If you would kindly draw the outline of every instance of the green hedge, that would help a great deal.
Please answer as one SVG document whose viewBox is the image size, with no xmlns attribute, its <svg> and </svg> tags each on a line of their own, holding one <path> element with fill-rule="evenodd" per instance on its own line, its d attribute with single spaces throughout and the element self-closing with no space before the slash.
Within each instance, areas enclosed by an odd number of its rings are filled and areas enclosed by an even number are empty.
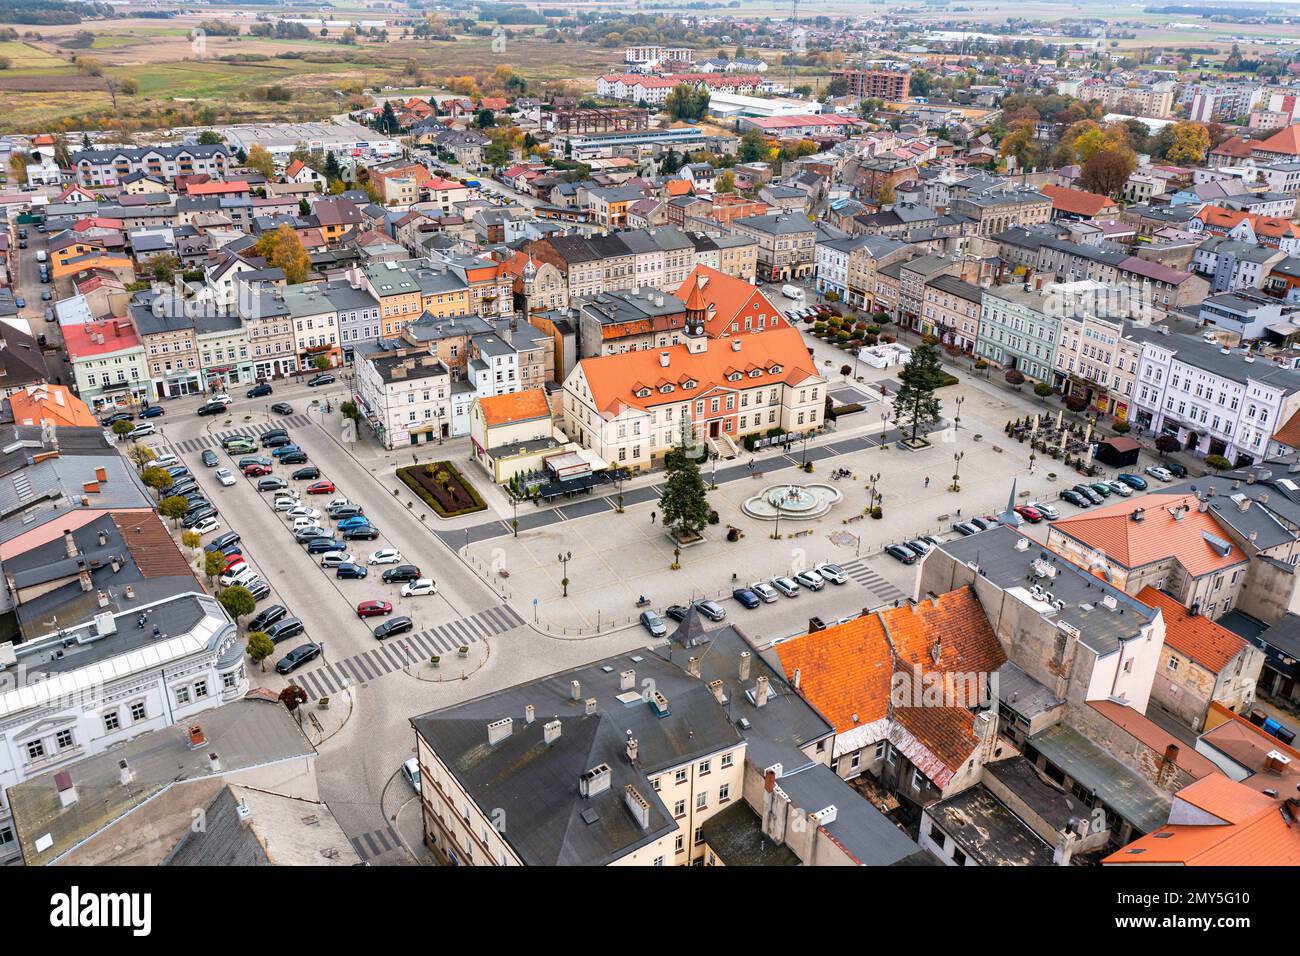
<svg viewBox="0 0 1300 956">
<path fill-rule="evenodd" d="M 470 514 L 485 510 L 486 505 L 478 491 L 452 463 L 444 461 L 423 465 L 406 466 L 398 469 L 397 474 L 402 483 L 441 517 L 448 518 Z M 465 489 L 474 501 L 474 506 L 450 512 L 444 511 L 440 503 L 421 485 L 414 472 L 431 467 L 436 471 L 445 470 Z"/>
</svg>

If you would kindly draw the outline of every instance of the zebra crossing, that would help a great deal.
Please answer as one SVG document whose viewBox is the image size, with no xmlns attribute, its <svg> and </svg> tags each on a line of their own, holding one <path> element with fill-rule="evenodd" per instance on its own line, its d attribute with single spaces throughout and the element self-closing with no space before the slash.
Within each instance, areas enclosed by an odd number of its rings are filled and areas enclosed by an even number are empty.
<svg viewBox="0 0 1300 956">
<path fill-rule="evenodd" d="M 254 439 L 275 428 L 305 427 L 311 421 L 306 414 L 296 414 L 273 422 L 265 422 L 239 429 L 235 429 L 178 441 L 171 443 L 175 453 L 182 454 L 196 452 L 209 448 L 219 447 L 222 441 L 227 438 L 244 437 Z"/>
<path fill-rule="evenodd" d="M 870 592 L 885 602 L 892 602 L 907 596 L 903 591 L 886 580 L 867 563 L 865 559 L 855 559 L 839 565 L 851 579 L 867 588 Z"/>
<path fill-rule="evenodd" d="M 362 862 L 371 859 L 392 851 L 404 851 L 396 833 L 390 825 L 349 839 Z"/>
<path fill-rule="evenodd" d="M 313 669 L 290 679 L 305 689 L 312 699 L 333 695 L 350 685 L 363 684 L 414 663 L 427 661 L 433 655 L 445 656 L 456 652 L 459 647 L 471 644 L 522 625 L 524 620 L 509 605 L 501 605 L 430 629 L 376 643 L 372 649 L 337 662 Z"/>
</svg>

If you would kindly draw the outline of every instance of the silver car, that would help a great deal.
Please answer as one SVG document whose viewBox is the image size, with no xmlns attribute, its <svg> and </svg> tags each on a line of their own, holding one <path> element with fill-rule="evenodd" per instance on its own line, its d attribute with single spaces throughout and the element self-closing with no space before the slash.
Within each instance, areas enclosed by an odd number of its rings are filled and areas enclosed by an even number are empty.
<svg viewBox="0 0 1300 956">
<path fill-rule="evenodd" d="M 792 598 L 797 596 L 800 589 L 798 584 L 792 578 L 781 576 L 770 579 L 770 584 L 787 597 Z"/>
<path fill-rule="evenodd" d="M 749 589 L 764 603 L 771 603 L 777 601 L 779 598 L 777 591 L 770 585 L 764 582 L 758 581 L 749 585 Z"/>
<path fill-rule="evenodd" d="M 817 571 L 813 570 L 805 570 L 795 574 L 795 581 L 800 585 L 814 591 L 820 590 L 825 587 L 825 581 Z"/>
</svg>

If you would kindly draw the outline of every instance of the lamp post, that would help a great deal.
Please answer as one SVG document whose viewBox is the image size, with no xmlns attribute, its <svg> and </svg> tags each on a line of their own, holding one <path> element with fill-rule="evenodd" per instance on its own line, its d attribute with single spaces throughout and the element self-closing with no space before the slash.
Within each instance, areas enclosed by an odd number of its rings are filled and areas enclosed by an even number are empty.
<svg viewBox="0 0 1300 956">
<path fill-rule="evenodd" d="M 557 555 L 557 560 L 562 566 L 562 580 L 563 596 L 567 598 L 567 589 L 569 582 L 567 574 L 567 565 L 572 557 L 572 551 Z"/>
<path fill-rule="evenodd" d="M 877 493 L 876 489 L 877 483 L 882 476 L 882 473 L 876 473 L 869 476 L 869 479 L 871 483 L 870 492 L 870 508 L 874 509 L 876 503 Z"/>
<path fill-rule="evenodd" d="M 959 472 L 961 462 L 964 457 L 964 452 L 956 452 L 954 455 L 954 468 L 953 483 L 950 489 L 955 492 L 959 490 L 959 486 L 960 476 Z"/>
<path fill-rule="evenodd" d="M 887 433 L 888 423 L 892 415 L 892 409 L 885 407 L 881 413 L 882 422 L 881 447 L 885 447 Z"/>
<path fill-rule="evenodd" d="M 960 429 L 961 413 L 961 407 L 965 400 L 965 396 L 957 396 L 954 400 L 956 407 L 956 414 L 954 418 L 954 429 Z"/>
<path fill-rule="evenodd" d="M 802 442 L 803 449 L 802 452 L 802 462 L 801 466 L 806 472 L 808 463 L 807 456 L 807 443 L 810 436 L 809 432 L 805 431 Z"/>
</svg>

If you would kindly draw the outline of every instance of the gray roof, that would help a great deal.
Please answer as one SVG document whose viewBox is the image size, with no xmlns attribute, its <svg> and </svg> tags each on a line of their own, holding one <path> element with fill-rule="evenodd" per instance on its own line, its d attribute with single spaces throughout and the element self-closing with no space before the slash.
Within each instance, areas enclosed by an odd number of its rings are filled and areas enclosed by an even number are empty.
<svg viewBox="0 0 1300 956">
<path fill-rule="evenodd" d="M 1000 801 L 981 783 L 954 796 L 928 806 L 925 811 L 954 841 L 967 857 L 981 866 L 1047 866 L 1052 864 L 1053 850 L 1046 843 Z"/>
<path fill-rule="evenodd" d="M 1268 361 L 1246 361 L 1243 351 L 1231 351 L 1223 355 L 1223 348 L 1216 343 L 1209 343 L 1199 337 L 1179 334 L 1173 334 L 1156 343 L 1175 351 L 1177 360 L 1244 385 L 1250 381 L 1281 389 L 1286 396 L 1300 389 L 1300 372 L 1282 367 Z"/>
<path fill-rule="evenodd" d="M 801 215 L 792 215 L 784 213 L 774 213 L 758 216 L 753 216 L 740 218 L 734 221 L 734 225 L 738 225 L 758 231 L 779 235 L 792 235 L 813 232 L 815 227 L 807 218 Z"/>
<path fill-rule="evenodd" d="M 1029 719 L 1048 712 L 1064 704 L 1064 700 L 1058 697 L 1048 688 L 1027 673 L 1014 662 L 1008 660 L 998 671 L 998 692 L 1000 701 L 1021 715 Z"/>
</svg>

